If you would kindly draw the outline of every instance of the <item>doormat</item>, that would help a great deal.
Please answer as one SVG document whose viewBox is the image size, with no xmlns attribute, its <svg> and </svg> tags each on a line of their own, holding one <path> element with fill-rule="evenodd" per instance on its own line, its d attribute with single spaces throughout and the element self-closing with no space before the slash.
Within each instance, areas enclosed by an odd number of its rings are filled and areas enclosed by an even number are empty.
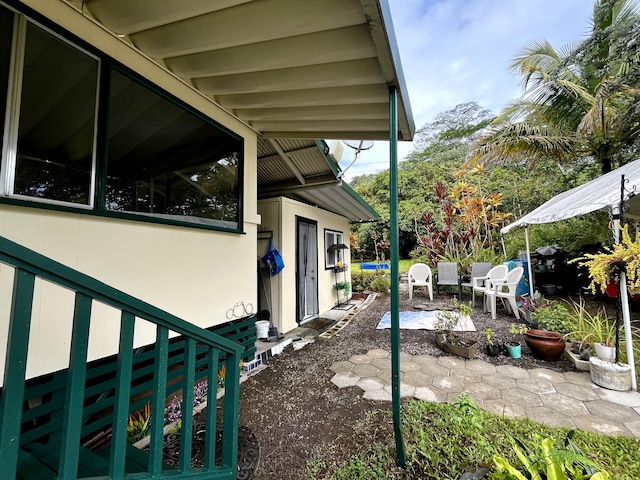
<svg viewBox="0 0 640 480">
<path fill-rule="evenodd" d="M 434 325 L 437 320 L 437 315 L 439 311 L 399 311 L 400 329 L 415 329 L 436 330 Z M 454 331 L 476 331 L 474 324 L 469 316 L 463 316 L 454 329 Z M 386 312 L 377 326 L 377 329 L 387 329 L 391 327 L 391 312 Z"/>
<path fill-rule="evenodd" d="M 325 318 L 320 318 L 320 317 L 310 321 L 303 325 L 304 327 L 313 329 L 318 331 L 323 332 L 332 326 L 336 321 L 331 319 Z"/>
</svg>

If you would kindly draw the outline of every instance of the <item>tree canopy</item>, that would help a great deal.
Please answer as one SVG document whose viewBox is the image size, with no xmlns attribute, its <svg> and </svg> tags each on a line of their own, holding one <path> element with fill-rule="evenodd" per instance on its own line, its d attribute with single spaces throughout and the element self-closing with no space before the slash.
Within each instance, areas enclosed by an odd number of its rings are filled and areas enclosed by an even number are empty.
<svg viewBox="0 0 640 480">
<path fill-rule="evenodd" d="M 510 103 L 475 141 L 469 155 L 467 165 L 472 166 L 481 163 L 525 163 L 530 165 L 541 160 L 552 159 L 562 163 L 595 161 L 604 173 L 625 163 L 637 153 L 640 142 L 640 10 L 637 0 L 597 0 L 594 6 L 590 36 L 579 43 L 556 49 L 546 40 L 532 42 L 517 53 L 511 65 L 511 70 L 522 78 L 523 96 Z"/>
</svg>

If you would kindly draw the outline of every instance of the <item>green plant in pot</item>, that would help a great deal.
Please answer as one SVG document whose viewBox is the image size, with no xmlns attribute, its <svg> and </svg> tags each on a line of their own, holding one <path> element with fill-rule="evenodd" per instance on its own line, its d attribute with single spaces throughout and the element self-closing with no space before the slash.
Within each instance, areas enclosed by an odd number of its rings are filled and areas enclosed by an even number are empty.
<svg viewBox="0 0 640 480">
<path fill-rule="evenodd" d="M 485 330 L 485 335 L 487 340 L 486 351 L 488 355 L 494 357 L 499 355 L 501 347 L 499 344 L 494 343 L 493 339 L 495 335 L 494 331 L 490 328 L 488 326 Z"/>
<path fill-rule="evenodd" d="M 451 353 L 467 358 L 472 358 L 477 351 L 477 341 L 460 336 L 452 333 L 460 321 L 471 314 L 472 310 L 471 305 L 459 303 L 454 298 L 452 310 L 444 310 L 438 311 L 436 315 L 437 319 L 435 323 L 436 333 L 436 344 L 446 352 Z"/>
<path fill-rule="evenodd" d="M 564 336 L 573 342 L 572 351 L 587 361 L 593 352 L 596 343 L 606 346 L 611 346 L 615 339 L 616 328 L 615 323 L 609 320 L 603 306 L 595 314 L 586 309 L 583 300 L 579 303 L 572 301 L 574 326 L 573 330 Z"/>
<path fill-rule="evenodd" d="M 526 324 L 519 324 L 511 323 L 509 332 L 514 336 L 514 340 L 507 342 L 505 342 L 505 346 L 510 357 L 515 358 L 521 358 L 521 343 L 518 341 L 516 341 L 516 335 L 520 335 L 524 334 L 527 330 Z"/>
<path fill-rule="evenodd" d="M 351 290 L 351 286 L 350 282 L 341 281 L 336 283 L 335 288 L 338 290 L 342 290 L 343 292 L 343 296 L 348 299 Z"/>
</svg>

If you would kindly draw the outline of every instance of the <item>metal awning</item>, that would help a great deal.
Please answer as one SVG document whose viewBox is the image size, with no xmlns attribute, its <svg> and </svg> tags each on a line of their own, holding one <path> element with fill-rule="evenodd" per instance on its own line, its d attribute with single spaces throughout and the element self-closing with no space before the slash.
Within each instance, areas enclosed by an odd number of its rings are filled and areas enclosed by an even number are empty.
<svg viewBox="0 0 640 480">
<path fill-rule="evenodd" d="M 363 200 L 350 186 L 339 179 L 341 169 L 329 153 L 329 149 L 324 141 L 301 139 L 268 139 L 260 138 L 258 142 L 258 166 L 257 170 L 258 198 L 263 199 L 284 196 L 298 200 L 346 217 L 353 223 L 375 221 L 380 219 L 376 211 Z"/>
<path fill-rule="evenodd" d="M 415 129 L 395 39 L 389 7 L 386 0 L 119 0 L 60 0 L 65 1 L 169 70 L 254 129 L 264 138 L 362 139 L 389 140 L 388 88 L 394 86 L 399 93 L 398 140 L 412 140 Z"/>
</svg>

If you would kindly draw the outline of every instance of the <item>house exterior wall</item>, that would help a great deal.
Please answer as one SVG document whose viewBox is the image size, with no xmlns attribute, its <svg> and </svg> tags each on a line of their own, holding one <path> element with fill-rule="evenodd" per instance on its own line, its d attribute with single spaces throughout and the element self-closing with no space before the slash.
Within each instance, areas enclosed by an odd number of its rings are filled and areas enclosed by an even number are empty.
<svg viewBox="0 0 640 480">
<path fill-rule="evenodd" d="M 256 173 L 257 139 L 254 131 L 118 39 L 109 34 L 65 3 L 58 0 L 25 0 L 24 3 L 232 131 L 244 139 L 243 215 L 242 234 L 110 218 L 45 209 L 0 204 L 0 234 L 10 239 L 202 327 L 228 322 L 226 313 L 237 302 L 256 304 L 257 280 L 255 275 L 257 242 L 256 233 L 260 219 L 256 209 Z M 71 327 L 73 297 L 70 292 L 37 281 L 27 374 L 30 378 L 67 367 Z M 118 342 L 119 314 L 96 303 L 93 307 L 89 357 L 94 359 L 115 353 Z M 4 368 L 9 311 L 4 301 L 0 309 L 0 368 Z M 0 295 L 10 299 L 13 273 L 9 267 L 0 266 Z M 155 342 L 155 327 L 136 329 L 136 345 Z"/>
<path fill-rule="evenodd" d="M 273 323 L 283 334 L 298 327 L 296 305 L 296 218 L 300 217 L 317 222 L 318 242 L 318 299 L 320 315 L 334 307 L 337 302 L 336 291 L 334 287 L 336 281 L 333 269 L 325 269 L 324 250 L 325 250 L 324 229 L 342 232 L 347 246 L 349 237 L 349 222 L 347 218 L 285 197 L 258 201 L 258 211 L 262 218 L 262 228 L 272 230 L 274 234 L 274 243 L 284 258 L 285 268 L 277 275 L 272 277 L 274 312 L 272 316 Z M 263 256 L 268 246 L 268 242 L 260 241 L 258 255 Z M 349 250 L 345 250 L 345 264 L 350 265 Z M 344 281 L 344 273 L 338 273 L 338 281 Z M 351 282 L 350 271 L 346 271 L 346 281 Z"/>
</svg>

